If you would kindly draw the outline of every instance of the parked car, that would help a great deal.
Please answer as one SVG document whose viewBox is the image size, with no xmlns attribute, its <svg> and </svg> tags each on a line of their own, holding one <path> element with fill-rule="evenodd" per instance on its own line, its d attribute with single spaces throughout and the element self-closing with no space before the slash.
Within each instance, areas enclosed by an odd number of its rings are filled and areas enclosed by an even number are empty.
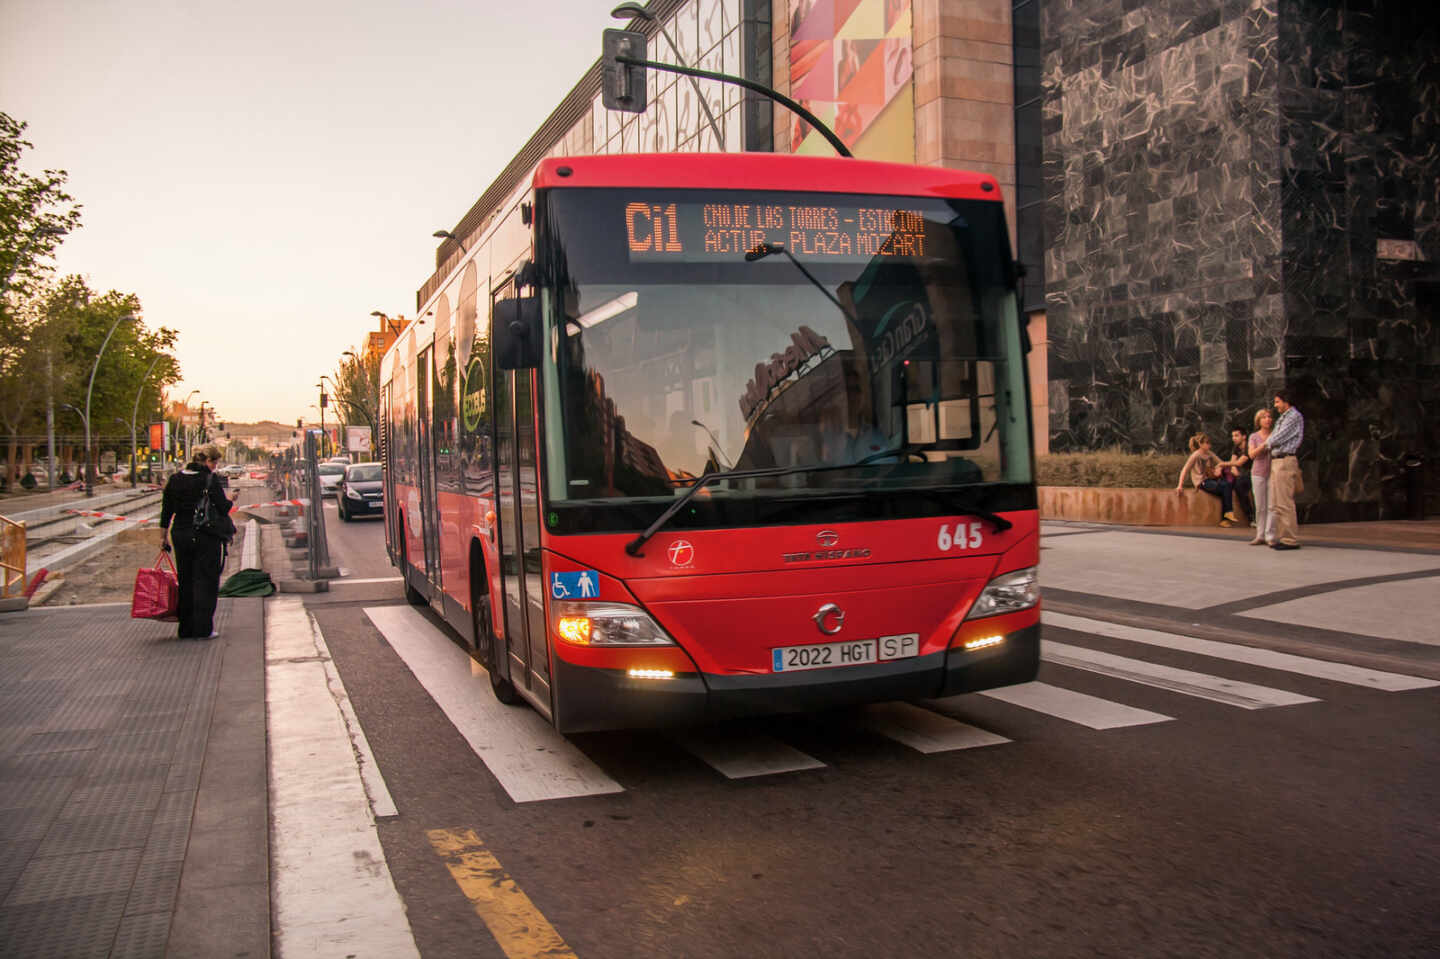
<svg viewBox="0 0 1440 959">
<path fill-rule="evenodd" d="M 373 462 L 352 465 L 345 468 L 337 499 L 337 506 L 340 519 L 348 522 L 353 516 L 383 513 L 382 467 L 380 463 Z"/>
<path fill-rule="evenodd" d="M 327 496 L 336 496 L 346 468 L 344 465 L 326 462 L 318 464 L 317 471 L 319 478 L 322 497 Z"/>
</svg>

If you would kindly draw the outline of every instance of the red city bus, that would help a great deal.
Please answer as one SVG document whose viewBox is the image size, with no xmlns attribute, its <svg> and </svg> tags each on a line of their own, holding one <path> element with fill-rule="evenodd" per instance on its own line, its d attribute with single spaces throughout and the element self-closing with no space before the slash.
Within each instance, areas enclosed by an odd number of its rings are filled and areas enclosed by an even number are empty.
<svg viewBox="0 0 1440 959">
<path fill-rule="evenodd" d="M 385 356 L 381 376 L 387 545 L 413 603 L 432 605 L 467 640 L 503 702 L 528 702 L 563 732 L 670 724 L 862 702 L 933 697 L 1033 680 L 1039 664 L 1038 525 L 1025 335 L 999 188 L 989 175 L 835 158 L 675 154 L 549 158 L 503 207 Z"/>
</svg>

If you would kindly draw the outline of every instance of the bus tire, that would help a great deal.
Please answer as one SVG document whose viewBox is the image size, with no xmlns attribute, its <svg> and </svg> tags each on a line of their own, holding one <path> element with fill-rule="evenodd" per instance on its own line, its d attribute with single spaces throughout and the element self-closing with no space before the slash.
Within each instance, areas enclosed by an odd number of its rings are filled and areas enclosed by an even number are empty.
<svg viewBox="0 0 1440 959">
<path fill-rule="evenodd" d="M 497 700 L 506 705 L 518 705 L 522 701 L 508 675 L 502 676 L 497 654 L 497 638 L 494 633 L 489 589 L 482 572 L 477 575 L 472 566 L 471 610 L 477 657 L 489 676 L 491 688 Z"/>
<path fill-rule="evenodd" d="M 401 567 L 405 599 L 410 605 L 421 606 L 428 605 L 428 598 L 418 590 L 413 587 L 410 582 L 411 568 L 408 558 L 408 540 L 405 534 L 404 517 L 402 513 L 401 518 Z"/>
</svg>

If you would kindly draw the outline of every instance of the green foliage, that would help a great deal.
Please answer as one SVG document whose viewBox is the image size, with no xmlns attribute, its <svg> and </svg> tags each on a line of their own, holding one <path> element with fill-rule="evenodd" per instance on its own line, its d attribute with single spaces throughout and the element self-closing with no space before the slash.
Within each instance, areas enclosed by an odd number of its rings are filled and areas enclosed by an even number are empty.
<svg viewBox="0 0 1440 959">
<path fill-rule="evenodd" d="M 12 292 L 26 295 L 47 272 L 42 262 L 52 255 L 62 236 L 80 226 L 80 208 L 63 188 L 68 176 L 64 170 L 46 170 L 38 177 L 20 170 L 19 164 L 22 153 L 33 145 L 22 137 L 27 125 L 0 111 L 0 282 L 0 296 Z"/>
<path fill-rule="evenodd" d="M 379 413 L 380 353 L 372 351 L 364 351 L 343 357 L 332 379 L 334 401 L 339 408 L 345 423 L 356 426 L 367 425 L 371 427 L 373 439 L 378 439 Z M 452 356 L 444 374 L 453 383 L 454 369 Z M 340 442 L 346 442 L 343 434 Z"/>
<path fill-rule="evenodd" d="M 1058 453 L 1041 456 L 1037 461 L 1037 484 L 1043 486 L 1061 486 L 1115 488 L 1172 488 L 1187 458 L 1187 454 L 1128 453 L 1117 446 L 1105 450 L 1079 453 Z"/>
</svg>

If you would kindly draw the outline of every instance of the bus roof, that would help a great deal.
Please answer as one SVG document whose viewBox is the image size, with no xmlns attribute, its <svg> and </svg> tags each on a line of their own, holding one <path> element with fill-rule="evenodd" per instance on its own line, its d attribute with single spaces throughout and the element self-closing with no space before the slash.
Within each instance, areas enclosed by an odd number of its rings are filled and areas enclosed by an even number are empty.
<svg viewBox="0 0 1440 959">
<path fill-rule="evenodd" d="M 540 161 L 532 181 L 535 188 L 633 187 L 786 190 L 839 193 L 875 193 L 1001 201 L 1001 192 L 994 176 L 968 171 L 834 157 L 795 156 L 764 153 L 716 154 L 679 153 L 602 155 L 550 158 Z"/>
</svg>

